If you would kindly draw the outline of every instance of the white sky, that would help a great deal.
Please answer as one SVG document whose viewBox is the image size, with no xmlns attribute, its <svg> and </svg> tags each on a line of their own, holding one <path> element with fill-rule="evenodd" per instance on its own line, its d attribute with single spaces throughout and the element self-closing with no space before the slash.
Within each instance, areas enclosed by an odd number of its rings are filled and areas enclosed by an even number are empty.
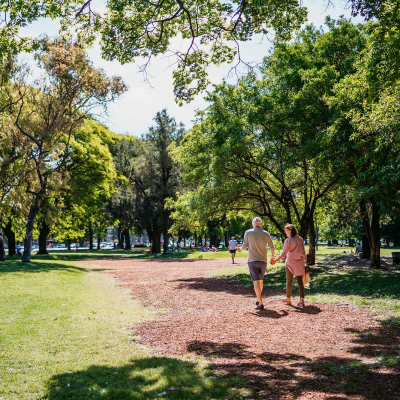
<svg viewBox="0 0 400 400">
<path fill-rule="evenodd" d="M 128 91 L 115 102 L 109 106 L 108 116 L 103 115 L 101 121 L 113 131 L 120 134 L 139 135 L 147 131 L 149 127 L 153 124 L 152 120 L 156 113 L 164 108 L 179 122 L 183 122 L 187 128 L 191 127 L 196 110 L 205 108 L 206 104 L 200 94 L 191 103 L 178 106 L 174 101 L 172 81 L 173 60 L 164 56 L 160 56 L 154 59 L 148 71 L 148 76 L 150 83 L 144 80 L 143 74 L 139 72 L 140 60 L 136 63 L 122 65 L 118 62 L 109 62 L 101 59 L 100 48 L 96 46 L 88 51 L 90 57 L 96 67 L 101 67 L 110 75 L 120 75 L 128 87 Z M 334 0 L 334 6 L 327 7 L 328 0 L 303 0 L 304 5 L 309 9 L 308 22 L 318 26 L 322 26 L 327 15 L 336 18 L 342 15 L 350 18 L 350 11 L 347 0 Z M 260 63 L 271 47 L 271 43 L 266 40 L 255 39 L 251 42 L 244 43 L 241 48 L 242 59 L 252 63 Z M 35 37 L 44 34 L 51 36 L 57 36 L 58 24 L 53 21 L 41 20 L 24 29 L 23 34 Z M 236 79 L 232 74 L 228 77 L 231 66 L 223 65 L 219 67 L 213 67 L 209 69 L 211 83 L 219 83 L 226 77 L 232 82 Z M 96 0 L 98 8 L 104 6 L 104 1 Z"/>
</svg>

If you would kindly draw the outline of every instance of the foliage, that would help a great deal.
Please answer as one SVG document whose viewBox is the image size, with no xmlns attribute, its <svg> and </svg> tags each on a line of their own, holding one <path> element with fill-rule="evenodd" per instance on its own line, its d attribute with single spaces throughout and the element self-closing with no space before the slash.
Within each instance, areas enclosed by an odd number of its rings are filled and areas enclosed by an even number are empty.
<svg viewBox="0 0 400 400">
<path fill-rule="evenodd" d="M 314 216 L 318 203 L 326 197 L 339 180 L 341 170 L 333 170 L 324 157 L 332 150 L 328 130 L 333 114 L 325 100 L 340 79 L 354 70 L 354 64 L 359 52 L 365 45 L 362 29 L 345 20 L 333 21 L 327 19 L 327 33 L 308 26 L 300 33 L 294 43 L 276 43 L 274 50 L 265 60 L 261 80 L 250 74 L 237 85 L 220 84 L 216 86 L 214 91 L 208 95 L 209 106 L 205 112 L 199 116 L 199 121 L 184 138 L 181 145 L 174 150 L 174 156 L 184 169 L 186 182 L 192 186 L 196 196 L 206 205 L 203 209 L 225 210 L 242 210 L 266 217 L 271 225 L 272 233 L 283 234 L 283 224 L 290 221 L 299 225 L 301 235 L 314 235 Z M 215 210 L 214 215 L 221 215 Z"/>
<path fill-rule="evenodd" d="M 52 233 L 57 240 L 75 239 L 85 236 L 85 230 L 90 222 L 99 230 L 104 230 L 104 225 L 108 225 L 110 222 L 105 211 L 106 200 L 113 194 L 116 177 L 116 173 L 110 148 L 118 137 L 102 125 L 94 121 L 86 120 L 79 129 L 75 131 L 69 143 L 70 149 L 64 177 L 65 181 L 65 189 L 50 194 L 57 200 L 53 204 Z"/>
<path fill-rule="evenodd" d="M 49 191 L 58 191 L 65 186 L 64 175 L 70 153 L 73 134 L 94 107 L 101 106 L 106 107 L 107 103 L 113 100 L 125 90 L 125 86 L 119 77 L 108 78 L 104 72 L 93 67 L 84 50 L 75 43 L 61 39 L 52 41 L 44 38 L 35 56 L 44 73 L 43 77 L 31 86 L 26 83 L 22 70 L 11 80 L 9 93 L 12 100 L 8 121 L 18 138 L 22 139 L 18 146 L 24 145 L 22 152 L 22 162 L 30 177 L 24 182 L 25 190 L 32 198 L 25 206 L 29 209 L 24 244 L 24 261 L 30 260 L 33 229 L 36 217 L 43 199 L 47 196 Z"/>
<path fill-rule="evenodd" d="M 306 16 L 306 9 L 296 0 L 291 0 L 284 3 L 278 0 L 246 1 L 205 0 L 187 1 L 160 0 L 153 2 L 142 0 L 136 1 L 118 0 L 108 1 L 104 12 L 100 12 L 91 1 L 68 0 L 61 2 L 46 0 L 39 2 L 25 0 L 16 2 L 0 2 L 0 11 L 4 12 L 4 33 L 11 28 L 15 30 L 42 17 L 54 18 L 61 17 L 64 31 L 69 32 L 76 30 L 80 40 L 90 44 L 99 36 L 103 55 L 106 59 L 119 61 L 125 63 L 144 57 L 149 64 L 151 58 L 160 54 L 171 53 L 175 55 L 178 64 L 173 74 L 174 80 L 174 91 L 178 102 L 189 101 L 207 86 L 208 81 L 206 68 L 211 64 L 220 64 L 226 62 L 241 61 L 239 45 L 259 34 L 269 34 L 273 29 L 278 37 L 288 38 L 293 30 L 298 29 Z M 4 39 L 0 43 L 0 48 L 8 49 L 13 43 Z M 176 50 L 176 41 L 182 42 L 183 50 Z"/>
<path fill-rule="evenodd" d="M 175 198 L 180 185 L 180 170 L 177 165 L 171 158 L 168 152 L 168 147 L 175 142 L 179 142 L 183 134 L 183 126 L 176 123 L 175 119 L 170 117 L 165 109 L 157 113 L 154 119 L 155 125 L 149 129 L 149 132 L 142 137 L 144 152 L 138 160 L 134 181 L 136 194 L 136 214 L 138 227 L 145 229 L 152 242 L 152 251 L 157 254 L 160 250 L 160 234 L 163 233 L 164 247 L 164 251 L 167 252 L 169 243 L 169 229 L 172 222 L 170 218 L 171 211 L 166 207 L 167 198 Z"/>
</svg>

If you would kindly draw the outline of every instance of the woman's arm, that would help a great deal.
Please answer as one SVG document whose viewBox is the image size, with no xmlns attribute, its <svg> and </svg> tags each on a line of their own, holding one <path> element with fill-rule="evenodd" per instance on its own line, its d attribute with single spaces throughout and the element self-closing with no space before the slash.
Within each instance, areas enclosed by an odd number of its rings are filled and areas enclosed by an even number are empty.
<svg viewBox="0 0 400 400">
<path fill-rule="evenodd" d="M 286 240 L 285 238 L 284 246 L 281 253 L 280 254 L 275 260 L 275 262 L 279 261 L 280 259 L 285 258 L 288 252 L 289 248 L 289 238 L 287 238 Z"/>
<path fill-rule="evenodd" d="M 308 260 L 307 259 L 306 253 L 305 250 L 304 240 L 302 239 L 301 238 L 302 246 L 302 250 L 304 261 Z"/>
</svg>

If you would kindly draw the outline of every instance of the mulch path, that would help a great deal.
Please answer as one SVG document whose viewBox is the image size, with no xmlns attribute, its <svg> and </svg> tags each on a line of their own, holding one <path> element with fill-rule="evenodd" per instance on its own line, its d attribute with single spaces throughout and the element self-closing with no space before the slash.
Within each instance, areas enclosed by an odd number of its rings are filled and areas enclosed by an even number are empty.
<svg viewBox="0 0 400 400">
<path fill-rule="evenodd" d="M 142 344 L 149 346 L 159 353 L 177 355 L 190 353 L 202 355 L 210 361 L 213 372 L 219 376 L 240 376 L 244 378 L 244 386 L 253 389 L 253 395 L 247 398 L 268 399 L 400 399 L 400 374 L 399 365 L 384 367 L 376 364 L 382 355 L 400 354 L 400 329 L 395 326 L 384 326 L 375 321 L 367 309 L 344 304 L 314 304 L 302 309 L 285 305 L 282 301 L 284 291 L 272 291 L 264 288 L 264 311 L 255 310 L 255 298 L 252 289 L 230 279 L 209 276 L 211 271 L 231 266 L 229 260 L 135 260 L 121 259 L 84 261 L 84 264 L 94 264 L 102 267 L 120 281 L 121 285 L 130 288 L 133 297 L 140 300 L 145 306 L 151 306 L 161 311 L 158 320 L 145 322 L 132 328 Z"/>
</svg>

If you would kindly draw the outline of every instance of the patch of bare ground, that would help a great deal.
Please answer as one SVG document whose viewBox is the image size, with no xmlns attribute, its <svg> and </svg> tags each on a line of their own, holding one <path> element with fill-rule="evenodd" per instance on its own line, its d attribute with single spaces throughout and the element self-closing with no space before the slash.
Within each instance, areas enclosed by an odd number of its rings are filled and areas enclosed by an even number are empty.
<svg viewBox="0 0 400 400">
<path fill-rule="evenodd" d="M 391 355 L 400 353 L 400 330 L 398 326 L 378 324 L 365 309 L 342 304 L 311 304 L 302 309 L 282 304 L 283 291 L 264 290 L 264 311 L 255 310 L 255 300 L 252 289 L 230 279 L 209 276 L 210 271 L 232 265 L 227 260 L 115 260 L 85 261 L 102 267 L 120 281 L 121 285 L 129 287 L 134 298 L 139 299 L 146 305 L 164 310 L 157 321 L 148 321 L 132 328 L 140 338 L 140 342 L 160 353 L 175 355 L 191 353 L 201 355 L 210 361 L 212 372 L 217 376 L 239 376 L 243 378 L 243 384 L 252 394 L 242 398 L 267 399 L 328 399 L 332 400 L 349 399 L 400 399 L 400 367 L 398 363 L 382 363 L 382 356 L 389 360 Z"/>
<path fill-rule="evenodd" d="M 365 259 L 361 259 L 357 256 L 353 254 L 348 254 L 344 253 L 339 256 L 329 256 L 316 263 L 319 265 L 324 266 L 328 265 L 335 268 L 339 269 L 356 270 L 370 270 L 369 260 Z M 398 270 L 398 266 L 394 266 L 392 257 L 387 257 L 381 256 L 381 269 L 386 270 L 394 271 Z"/>
</svg>

